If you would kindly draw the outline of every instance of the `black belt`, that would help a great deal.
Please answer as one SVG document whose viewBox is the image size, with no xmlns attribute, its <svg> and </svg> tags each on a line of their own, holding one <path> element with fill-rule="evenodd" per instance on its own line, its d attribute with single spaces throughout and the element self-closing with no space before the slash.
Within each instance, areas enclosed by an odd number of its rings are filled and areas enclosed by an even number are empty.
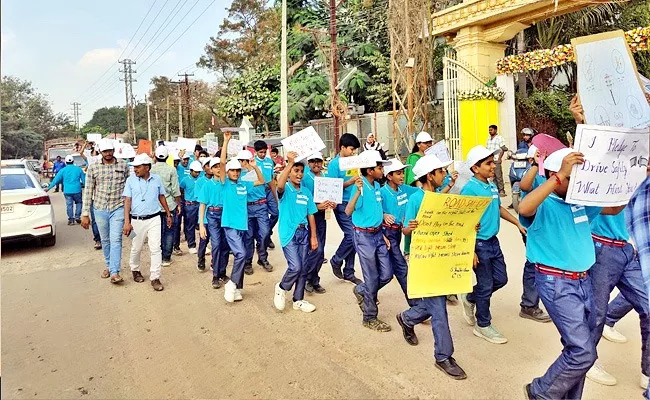
<svg viewBox="0 0 650 400">
<path fill-rule="evenodd" d="M 387 224 L 383 223 L 382 226 L 387 229 L 391 230 L 395 230 L 398 231 L 402 230 L 402 225 L 400 224 Z"/>
<path fill-rule="evenodd" d="M 222 211 L 222 207 L 208 207 L 208 211 Z"/>
<path fill-rule="evenodd" d="M 138 216 L 130 215 L 130 218 L 134 220 L 147 220 L 156 217 L 158 217 L 162 214 L 158 213 L 156 214 L 154 214 L 142 216 Z"/>
</svg>

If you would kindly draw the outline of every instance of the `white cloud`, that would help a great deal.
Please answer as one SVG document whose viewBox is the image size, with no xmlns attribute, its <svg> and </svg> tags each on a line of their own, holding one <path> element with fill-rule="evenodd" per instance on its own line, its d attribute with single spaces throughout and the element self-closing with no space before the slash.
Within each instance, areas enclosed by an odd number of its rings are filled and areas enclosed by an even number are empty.
<svg viewBox="0 0 650 400">
<path fill-rule="evenodd" d="M 4 31 L 0 32 L 0 45 L 3 47 L 15 39 L 15 34 L 10 30 L 6 30 L 8 31 Z"/>
<path fill-rule="evenodd" d="M 118 47 L 114 48 L 100 48 L 92 49 L 86 52 L 77 63 L 78 66 L 83 67 L 90 67 L 103 66 L 115 63 L 122 52 L 126 43 L 125 41 L 118 41 Z"/>
</svg>

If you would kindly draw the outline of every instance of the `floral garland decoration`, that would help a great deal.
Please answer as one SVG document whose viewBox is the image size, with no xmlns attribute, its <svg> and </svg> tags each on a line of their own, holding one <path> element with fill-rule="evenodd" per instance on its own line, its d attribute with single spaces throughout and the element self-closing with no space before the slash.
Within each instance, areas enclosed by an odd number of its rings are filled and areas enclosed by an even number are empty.
<svg viewBox="0 0 650 400">
<path fill-rule="evenodd" d="M 558 66 L 575 61 L 575 55 L 572 46 L 569 44 L 557 46 L 551 49 L 541 49 L 517 55 L 510 56 L 497 60 L 496 66 L 498 75 L 510 74 Z M 650 26 L 636 28 L 625 33 L 626 40 L 632 52 L 645 51 L 649 49 Z"/>
<path fill-rule="evenodd" d="M 457 97 L 459 101 L 474 100 L 490 100 L 503 101 L 505 97 L 505 91 L 495 86 L 489 87 L 483 87 L 468 91 L 458 91 Z"/>
</svg>

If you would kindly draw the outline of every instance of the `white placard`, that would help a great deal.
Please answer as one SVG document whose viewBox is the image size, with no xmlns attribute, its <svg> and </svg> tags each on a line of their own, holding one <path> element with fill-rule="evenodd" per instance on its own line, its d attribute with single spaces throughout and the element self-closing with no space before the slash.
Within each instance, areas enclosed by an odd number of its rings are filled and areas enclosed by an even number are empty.
<svg viewBox="0 0 650 400">
<path fill-rule="evenodd" d="M 124 159 L 135 158 L 136 154 L 135 150 L 134 150 L 133 146 L 127 143 L 115 143 L 114 148 L 115 146 L 115 157 L 120 159 Z"/>
<path fill-rule="evenodd" d="M 90 142 L 94 142 L 96 143 L 102 139 L 102 135 L 98 133 L 90 133 L 88 134 L 87 135 L 87 141 Z"/>
<path fill-rule="evenodd" d="M 218 147 L 218 142 L 216 141 L 208 140 L 206 145 L 207 151 L 210 156 L 214 156 L 217 152 L 219 148 Z"/>
<path fill-rule="evenodd" d="M 600 34 L 607 39 L 597 40 L 599 35 L 594 35 L 594 40 L 580 43 L 583 40 L 589 40 L 589 37 L 576 39 L 574 46 L 577 64 L 578 80 L 578 91 L 584 111 L 585 119 L 588 124 L 594 125 L 641 129 L 650 126 L 650 109 L 638 79 L 635 67 L 622 32 L 618 33 Z"/>
<path fill-rule="evenodd" d="M 310 126 L 280 141 L 285 149 L 285 153 L 292 151 L 297 153 L 298 155 L 295 161 L 299 161 L 325 148 L 326 147 L 322 140 L 314 128 Z"/>
<path fill-rule="evenodd" d="M 638 130 L 587 125 L 578 125 L 575 140 L 575 150 L 583 153 L 585 157 L 585 163 L 575 167 L 572 171 L 566 199 L 567 203 L 591 206 L 617 206 L 626 204 L 636 189 L 646 178 L 649 153 L 650 136 L 648 129 Z"/>
<path fill-rule="evenodd" d="M 195 139 L 183 138 L 178 138 L 177 141 L 178 150 L 184 149 L 187 154 L 192 154 L 194 151 L 196 147 L 197 142 Z"/>
<path fill-rule="evenodd" d="M 425 155 L 434 154 L 441 162 L 447 162 L 451 161 L 450 153 L 444 141 L 442 140 L 425 150 Z"/>
<path fill-rule="evenodd" d="M 178 152 L 179 148 L 177 143 L 175 142 L 169 142 L 165 141 L 164 144 L 164 145 L 168 150 L 170 152 L 174 151 Z M 192 154 L 194 150 L 193 150 L 188 154 Z"/>
<path fill-rule="evenodd" d="M 363 168 L 367 167 L 368 162 L 360 154 L 355 156 L 343 157 L 339 157 L 339 168 L 341 171 L 345 171 Z"/>
<path fill-rule="evenodd" d="M 449 191 L 450 194 L 460 194 L 460 192 L 473 176 L 470 168 L 466 162 L 460 161 L 453 161 L 454 170 L 458 173 L 458 177 L 453 187 Z"/>
<path fill-rule="evenodd" d="M 243 181 L 250 182 L 256 182 L 257 180 L 257 174 L 255 170 L 254 169 L 250 171 L 242 170 L 242 172 L 246 172 L 246 173 L 242 175 L 240 179 Z"/>
<path fill-rule="evenodd" d="M 243 149 L 244 145 L 245 144 L 241 141 L 237 139 L 232 139 L 232 137 L 228 143 L 227 154 L 235 156 Z"/>
<path fill-rule="evenodd" d="M 315 177 L 314 182 L 314 202 L 318 204 L 327 201 L 331 201 L 337 204 L 342 204 L 343 186 L 344 182 L 343 179 L 339 178 Z"/>
</svg>

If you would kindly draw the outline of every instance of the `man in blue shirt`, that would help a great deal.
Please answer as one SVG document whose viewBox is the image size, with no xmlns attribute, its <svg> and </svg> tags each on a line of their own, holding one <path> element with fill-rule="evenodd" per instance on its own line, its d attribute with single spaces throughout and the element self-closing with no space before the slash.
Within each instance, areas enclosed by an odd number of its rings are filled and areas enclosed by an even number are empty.
<svg viewBox="0 0 650 400">
<path fill-rule="evenodd" d="M 55 177 L 62 169 L 66 167 L 66 164 L 62 161 L 61 156 L 57 156 L 55 161 L 53 165 L 52 172 L 53 173 Z M 60 182 L 56 185 L 55 192 L 59 192 L 59 188 L 61 187 L 61 182 Z"/>
<path fill-rule="evenodd" d="M 68 225 L 81 224 L 82 198 L 82 187 L 85 183 L 85 175 L 83 171 L 80 167 L 74 165 L 74 159 L 72 155 L 68 155 L 65 160 L 66 162 L 66 168 L 60 169 L 46 190 L 46 192 L 56 186 L 58 192 L 58 188 L 63 182 L 63 191 L 66 201 L 66 208 L 68 219 Z M 73 213 L 73 203 L 75 208 Z"/>
<path fill-rule="evenodd" d="M 189 254 L 197 254 L 196 245 L 196 229 L 198 222 L 198 213 L 199 209 L 198 196 L 198 192 L 194 189 L 200 173 L 203 169 L 199 161 L 193 161 L 190 166 L 190 174 L 186 176 L 181 175 L 181 181 L 179 186 L 181 191 L 183 215 L 185 221 L 184 228 L 184 232 L 189 250 Z"/>
<path fill-rule="evenodd" d="M 132 244 L 130 255 L 130 265 L 134 281 L 140 283 L 145 281 L 140 271 L 140 254 L 146 237 L 147 238 L 151 256 L 150 267 L 150 280 L 154 291 L 162 291 L 164 288 L 160 280 L 162 268 L 162 258 L 161 237 L 162 233 L 160 216 L 163 209 L 166 216 L 166 223 L 168 228 L 172 227 L 173 218 L 165 197 L 166 192 L 163 183 L 158 175 L 149 173 L 153 162 L 147 154 L 138 154 L 130 165 L 134 167 L 135 176 L 131 176 L 127 179 L 123 194 L 124 198 L 124 213 L 125 221 L 123 232 L 125 236 L 129 236 L 133 230 Z"/>
<path fill-rule="evenodd" d="M 496 185 L 490 180 L 495 178 L 495 168 L 501 168 L 494 163 L 494 150 L 489 150 L 483 146 L 476 146 L 469 151 L 467 157 L 467 163 L 474 175 L 461 191 L 461 195 L 491 197 L 492 201 L 485 211 L 480 221 L 480 227 L 476 238 L 474 269 L 477 281 L 471 293 L 461 296 L 464 317 L 469 326 L 474 326 L 473 334 L 491 343 L 500 344 L 506 343 L 507 339 L 496 330 L 491 324 L 490 301 L 493 293 L 506 285 L 507 281 L 507 275 L 505 261 L 497 236 L 500 226 L 501 217 L 516 226 L 522 234 L 526 234 L 526 230 L 508 210 L 501 206 L 499 192 Z"/>
<path fill-rule="evenodd" d="M 355 260 L 355 255 L 353 237 L 354 236 L 353 225 L 350 217 L 345 210 L 350 199 L 353 187 L 356 183 L 362 181 L 357 170 L 342 171 L 339 167 L 339 162 L 341 158 L 353 156 L 355 151 L 360 147 L 360 143 L 357 137 L 349 133 L 345 133 L 340 137 L 339 144 L 339 154 L 331 160 L 328 166 L 327 176 L 333 178 L 340 178 L 344 179 L 342 203 L 337 205 L 334 210 L 334 214 L 338 224 L 344 235 L 342 240 L 337 250 L 330 260 L 333 272 L 337 278 L 346 280 L 355 284 L 363 282 L 355 276 L 354 266 Z"/>
<path fill-rule="evenodd" d="M 390 243 L 383 233 L 382 226 L 383 215 L 382 208 L 382 200 L 378 180 L 382 178 L 384 165 L 390 162 L 382 159 L 380 153 L 375 150 L 367 150 L 362 153 L 363 158 L 368 162 L 367 167 L 361 168 L 362 179 L 357 181 L 345 210 L 346 214 L 352 216 L 354 247 L 359 256 L 363 276 L 364 280 L 352 289 L 363 314 L 363 326 L 379 332 L 386 332 L 391 330 L 390 324 L 378 319 L 377 295 L 379 290 L 392 280 L 393 273 L 388 252 Z"/>
</svg>

